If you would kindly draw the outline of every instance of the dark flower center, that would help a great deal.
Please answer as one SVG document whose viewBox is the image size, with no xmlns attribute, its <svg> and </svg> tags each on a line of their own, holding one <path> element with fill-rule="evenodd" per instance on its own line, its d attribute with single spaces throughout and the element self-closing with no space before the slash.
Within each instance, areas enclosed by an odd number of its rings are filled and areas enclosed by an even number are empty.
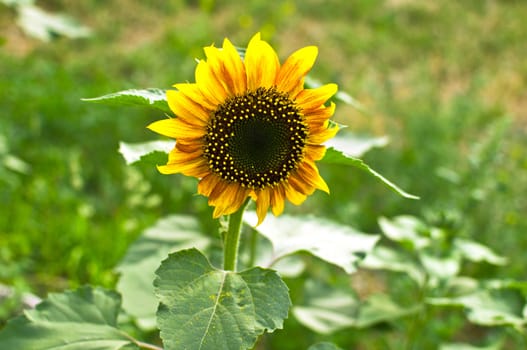
<svg viewBox="0 0 527 350">
<path fill-rule="evenodd" d="M 273 88 L 260 88 L 242 95 L 229 98 L 215 111 L 207 127 L 204 154 L 212 171 L 225 180 L 239 183 L 243 186 L 256 189 L 275 185 L 286 179 L 303 158 L 307 137 L 307 125 L 296 104 L 286 95 Z"/>
</svg>

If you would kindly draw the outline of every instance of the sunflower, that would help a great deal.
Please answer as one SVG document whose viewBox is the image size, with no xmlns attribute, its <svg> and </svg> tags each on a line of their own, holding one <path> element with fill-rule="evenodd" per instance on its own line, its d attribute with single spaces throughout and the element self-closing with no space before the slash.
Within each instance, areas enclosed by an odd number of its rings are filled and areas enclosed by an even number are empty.
<svg viewBox="0 0 527 350">
<path fill-rule="evenodd" d="M 243 58 L 228 39 L 224 40 L 222 48 L 212 46 L 204 48 L 206 59 L 198 62 L 195 72 L 195 83 L 174 84 L 175 90 L 167 90 L 167 100 L 170 108 L 177 117 L 154 122 L 147 127 L 157 133 L 176 139 L 175 148 L 170 152 L 167 164 L 157 167 L 162 174 L 182 173 L 199 179 L 198 193 L 208 197 L 208 204 L 215 207 L 213 214 L 214 218 L 236 212 L 250 196 L 255 201 L 259 223 L 263 222 L 269 207 L 275 216 L 282 214 L 286 199 L 297 206 L 317 189 L 330 193 L 314 162 L 324 157 L 326 149 L 323 143 L 334 136 L 339 128 L 329 126 L 329 118 L 334 114 L 335 104 L 324 105 L 337 90 L 337 84 L 329 84 L 313 89 L 304 89 L 304 78 L 315 62 L 318 51 L 316 46 L 308 46 L 296 51 L 281 65 L 276 53 L 270 45 L 261 39 L 259 33 L 251 38 Z"/>
</svg>

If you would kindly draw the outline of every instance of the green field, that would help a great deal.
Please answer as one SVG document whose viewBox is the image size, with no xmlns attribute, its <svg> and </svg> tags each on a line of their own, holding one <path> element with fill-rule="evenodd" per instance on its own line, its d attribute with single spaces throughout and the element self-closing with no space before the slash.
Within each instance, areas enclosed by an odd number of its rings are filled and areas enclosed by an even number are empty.
<svg viewBox="0 0 527 350">
<path fill-rule="evenodd" d="M 116 107 L 86 103 L 80 100 L 130 88 L 168 88 L 174 83 L 194 80 L 195 58 L 204 58 L 202 47 L 221 43 L 225 36 L 242 48 L 257 31 L 276 48 L 282 60 L 298 48 L 314 44 L 320 49 L 317 62 L 310 76 L 322 82 L 334 82 L 363 105 L 364 111 L 342 103 L 338 104 L 334 119 L 358 135 L 387 136 L 390 142 L 363 155 L 368 164 L 405 190 L 422 198 L 417 201 L 404 199 L 358 169 L 323 163 L 319 168 L 331 190 L 330 196 L 318 191 L 301 206 L 286 205 L 286 213 L 319 215 L 368 233 L 380 233 L 379 218 L 411 214 L 430 226 L 443 228 L 449 239 L 460 237 L 478 241 L 509 260 L 506 266 L 470 262 L 462 264 L 462 275 L 479 280 L 526 280 L 527 259 L 527 151 L 527 1 L 516 0 L 419 1 L 415 0 L 279 1 L 216 2 L 212 0 L 192 1 L 86 0 L 82 1 L 50 0 L 36 2 L 49 12 L 65 12 L 93 30 L 91 37 L 79 39 L 57 37 L 47 42 L 25 35 L 16 22 L 16 11 L 0 3 L 0 283 L 14 288 L 14 297 L 0 300 L 0 328 L 20 310 L 17 296 L 30 292 L 40 297 L 88 284 L 113 288 L 119 278 L 114 269 L 138 235 L 162 216 L 177 213 L 195 215 L 213 233 L 216 227 L 205 197 L 196 196 L 196 180 L 178 175 L 162 176 L 152 164 L 126 165 L 118 150 L 120 141 L 135 142 L 160 139 L 145 126 L 163 117 L 163 112 L 139 107 Z M 306 349 L 316 341 L 332 341 L 344 349 L 438 349 L 440 344 L 465 342 L 477 346 L 500 344 L 491 349 L 519 349 L 527 347 L 527 329 L 515 330 L 508 326 L 482 326 L 469 322 L 463 309 L 431 307 L 416 316 L 403 317 L 362 328 L 348 327 L 329 334 L 317 334 L 290 316 L 283 329 L 261 338 L 255 349 Z M 349 275 L 307 257 L 310 274 L 334 287 L 351 284 L 362 297 L 386 290 L 402 305 L 411 305 L 417 288 L 401 275 L 367 271 Z M 302 289 L 308 273 L 287 281 L 293 300 L 304 297 Z M 525 305 L 527 285 L 515 297 Z M 147 333 L 145 337 L 155 343 L 157 334 Z"/>
</svg>

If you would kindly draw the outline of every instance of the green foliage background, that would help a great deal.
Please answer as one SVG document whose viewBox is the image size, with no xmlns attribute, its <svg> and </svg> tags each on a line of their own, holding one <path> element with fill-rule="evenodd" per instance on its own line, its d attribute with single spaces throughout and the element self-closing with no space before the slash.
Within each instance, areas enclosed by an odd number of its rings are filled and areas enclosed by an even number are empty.
<svg viewBox="0 0 527 350">
<path fill-rule="evenodd" d="M 389 0 L 245 2 L 199 1 L 84 1 L 50 0 L 37 4 L 52 12 L 66 12 L 94 30 L 90 38 L 73 40 L 60 37 L 48 43 L 26 37 L 15 24 L 15 14 L 9 7 L 0 7 L 0 283 L 15 286 L 16 293 L 31 292 L 40 296 L 88 283 L 112 288 L 116 282 L 115 268 L 136 236 L 161 216 L 179 212 L 197 215 L 213 237 L 216 229 L 205 199 L 194 195 L 195 180 L 178 176 L 160 176 L 152 165 L 126 166 L 117 151 L 119 141 L 147 141 L 156 137 L 144 127 L 163 114 L 149 109 L 98 106 L 79 100 L 129 88 L 162 87 L 193 79 L 194 57 L 203 57 L 202 47 L 228 38 L 242 47 L 257 30 L 275 46 L 283 59 L 296 48 L 313 44 L 319 46 L 319 59 L 311 75 L 322 82 L 333 81 L 366 106 L 367 114 L 340 104 L 335 119 L 355 132 L 390 137 L 390 145 L 366 154 L 367 163 L 406 190 L 423 198 L 416 202 L 399 197 L 360 171 L 336 165 L 323 165 L 320 170 L 333 191 L 330 197 L 318 192 L 301 207 L 287 207 L 289 213 L 315 213 L 367 232 L 379 232 L 378 217 L 409 214 L 487 245 L 511 261 L 503 269 L 484 264 L 463 266 L 474 278 L 525 278 L 527 211 L 527 155 L 525 92 L 527 87 L 526 2 L 510 0 L 433 1 Z M 304 349 L 319 340 L 333 340 L 344 348 L 378 349 L 397 348 L 400 338 L 397 325 L 347 330 L 323 337 L 305 329 L 290 316 L 283 331 L 261 340 L 261 349 Z M 465 324 L 462 313 L 453 312 L 427 326 L 431 350 L 439 338 L 457 342 L 492 337 L 492 330 Z M 396 289 L 401 301 L 413 299 L 407 284 L 382 276 L 362 276 L 366 294 L 386 288 Z M 313 265 L 312 270 L 331 285 L 351 283 L 332 270 Z M 16 303 L 0 304 L 0 320 L 5 320 L 18 311 Z M 300 294 L 301 279 L 288 281 L 293 295 Z M 522 342 L 512 335 L 506 346 L 513 348 Z"/>
</svg>

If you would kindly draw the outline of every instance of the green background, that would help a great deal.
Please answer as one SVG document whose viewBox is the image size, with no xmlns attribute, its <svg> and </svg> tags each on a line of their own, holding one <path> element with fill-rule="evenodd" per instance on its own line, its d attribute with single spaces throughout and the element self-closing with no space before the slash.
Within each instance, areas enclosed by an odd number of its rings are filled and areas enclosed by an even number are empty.
<svg viewBox="0 0 527 350">
<path fill-rule="evenodd" d="M 349 126 L 348 131 L 391 138 L 387 147 L 370 151 L 364 158 L 367 163 L 408 192 L 421 196 L 420 202 L 403 199 L 357 169 L 328 164 L 319 167 L 333 194 L 315 193 L 301 207 L 287 206 L 286 213 L 314 213 L 370 233 L 379 233 L 378 216 L 416 215 L 431 224 L 451 228 L 458 235 L 484 243 L 511 260 L 508 266 L 499 269 L 489 265 L 465 266 L 474 278 L 525 278 L 526 248 L 527 137 L 526 89 L 527 85 L 526 2 L 509 0 L 425 1 L 404 0 L 342 1 L 155 1 L 118 0 L 50 1 L 36 2 L 49 12 L 65 12 L 93 30 L 92 37 L 74 40 L 60 37 L 46 43 L 25 35 L 16 24 L 16 11 L 0 4 L 0 262 L 0 283 L 44 297 L 49 291 L 60 291 L 87 283 L 111 287 L 116 283 L 115 267 L 139 233 L 163 215 L 180 212 L 199 216 L 213 236 L 216 225 L 204 198 L 195 196 L 196 180 L 177 176 L 161 176 L 152 164 L 127 166 L 117 151 L 119 141 L 136 142 L 159 138 L 144 126 L 163 117 L 162 112 L 144 108 L 111 107 L 87 103 L 79 100 L 129 88 L 168 87 L 177 82 L 193 81 L 194 58 L 204 58 L 202 47 L 230 38 L 237 46 L 244 46 L 256 31 L 273 44 L 282 59 L 301 46 L 318 45 L 320 54 L 311 76 L 323 82 L 335 82 L 367 108 L 366 114 L 339 103 L 334 120 Z M 371 349 L 395 349 L 401 336 L 396 329 L 373 328 L 341 331 L 332 338 L 318 336 L 289 319 L 284 330 L 261 342 L 259 349 L 303 349 L 317 340 L 334 339 L 344 348 Z M 429 330 L 438 337 L 454 341 L 476 340 L 493 331 L 463 323 L 461 312 L 432 323 Z M 0 305 L 0 320 L 16 314 L 16 304 L 5 302 Z M 372 277 L 366 293 L 382 289 L 389 280 Z M 401 299 L 412 298 L 401 289 Z"/>
</svg>

